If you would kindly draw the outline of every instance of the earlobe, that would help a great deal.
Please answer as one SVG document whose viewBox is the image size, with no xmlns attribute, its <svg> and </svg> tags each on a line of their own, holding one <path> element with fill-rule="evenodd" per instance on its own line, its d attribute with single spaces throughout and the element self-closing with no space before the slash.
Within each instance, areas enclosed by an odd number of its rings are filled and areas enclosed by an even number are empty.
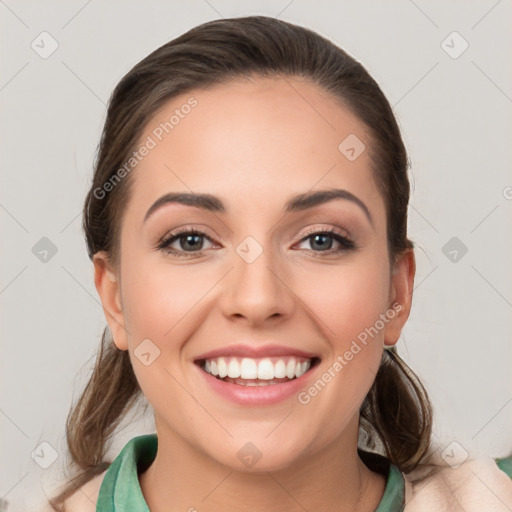
<svg viewBox="0 0 512 512">
<path fill-rule="evenodd" d="M 124 315 L 122 309 L 120 297 L 120 285 L 118 276 L 110 262 L 108 254 L 104 251 L 99 251 L 93 256 L 94 272 L 94 279 L 95 285 L 101 300 L 104 313 L 116 346 L 120 350 L 128 350 L 127 340 Z"/>
<path fill-rule="evenodd" d="M 384 341 L 385 346 L 392 346 L 398 341 L 403 327 L 409 316 L 412 304 L 412 299 L 415 271 L 415 263 L 414 250 L 411 248 L 405 250 L 398 256 L 393 268 L 391 279 L 391 288 L 389 308 L 394 310 L 394 315 L 386 326 Z"/>
</svg>

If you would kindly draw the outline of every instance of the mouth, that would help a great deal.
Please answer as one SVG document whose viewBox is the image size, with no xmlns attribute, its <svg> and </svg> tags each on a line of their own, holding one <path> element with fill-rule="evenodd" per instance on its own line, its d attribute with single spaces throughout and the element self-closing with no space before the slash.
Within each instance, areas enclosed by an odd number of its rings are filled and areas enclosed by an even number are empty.
<svg viewBox="0 0 512 512">
<path fill-rule="evenodd" d="M 257 358 L 241 357 L 230 357 L 224 356 L 195 360 L 194 363 L 203 371 L 219 380 L 242 386 L 271 386 L 288 382 L 298 379 L 318 365 L 320 361 L 319 357 L 282 356 Z"/>
</svg>

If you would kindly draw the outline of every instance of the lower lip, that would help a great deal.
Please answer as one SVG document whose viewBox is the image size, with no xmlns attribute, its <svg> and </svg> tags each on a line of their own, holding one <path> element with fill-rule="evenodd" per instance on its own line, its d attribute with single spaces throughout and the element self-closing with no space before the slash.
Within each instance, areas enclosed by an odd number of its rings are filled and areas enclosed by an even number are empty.
<svg viewBox="0 0 512 512">
<path fill-rule="evenodd" d="M 225 398 L 237 404 L 250 406 L 269 405 L 280 402 L 302 391 L 314 374 L 319 364 L 318 363 L 300 377 L 284 383 L 265 386 L 247 386 L 235 384 L 221 380 L 206 372 L 196 364 L 195 365 L 205 381 L 212 389 Z"/>
</svg>

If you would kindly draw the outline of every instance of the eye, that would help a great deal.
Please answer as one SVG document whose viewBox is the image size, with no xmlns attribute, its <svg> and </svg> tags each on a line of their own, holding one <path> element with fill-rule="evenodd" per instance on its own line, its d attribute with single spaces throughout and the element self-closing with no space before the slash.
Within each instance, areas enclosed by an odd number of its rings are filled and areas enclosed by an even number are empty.
<svg viewBox="0 0 512 512">
<path fill-rule="evenodd" d="M 204 239 L 215 245 L 205 233 L 195 228 L 185 228 L 178 231 L 172 232 L 163 237 L 156 247 L 156 249 L 161 250 L 168 254 L 178 257 L 191 258 L 201 256 L 205 249 L 204 244 Z M 342 253 L 356 248 L 355 243 L 347 237 L 336 230 L 331 228 L 323 230 L 313 230 L 298 243 L 309 242 L 312 247 L 311 251 L 324 256 Z M 340 246 L 336 249 L 332 249 L 333 243 L 333 240 Z"/>
<path fill-rule="evenodd" d="M 355 247 L 355 243 L 347 237 L 336 230 L 331 228 L 332 229 L 320 230 L 322 231 L 317 230 L 310 232 L 307 236 L 302 239 L 300 243 L 309 242 L 311 247 L 313 247 L 312 251 L 318 253 L 324 253 L 328 255 L 336 254 L 354 249 Z M 333 240 L 341 246 L 337 249 L 332 250 Z"/>
<path fill-rule="evenodd" d="M 193 228 L 187 228 L 179 231 L 170 233 L 163 238 L 157 245 L 157 249 L 161 250 L 169 254 L 172 254 L 178 257 L 196 257 L 201 254 L 204 249 L 204 239 L 211 241 L 211 239 L 203 232 Z M 177 244 L 179 247 L 172 247 L 173 244 Z"/>
</svg>

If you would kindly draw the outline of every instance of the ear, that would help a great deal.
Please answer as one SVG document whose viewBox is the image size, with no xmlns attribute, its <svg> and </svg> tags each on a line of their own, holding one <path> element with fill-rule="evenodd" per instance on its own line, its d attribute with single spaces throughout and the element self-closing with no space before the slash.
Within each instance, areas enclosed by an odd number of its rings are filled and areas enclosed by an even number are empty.
<svg viewBox="0 0 512 512">
<path fill-rule="evenodd" d="M 104 251 L 99 251 L 93 255 L 94 273 L 94 280 L 97 291 L 100 296 L 104 313 L 108 324 L 113 336 L 114 342 L 119 350 L 128 350 L 127 335 L 125 327 L 125 321 L 122 309 L 120 297 L 120 284 L 118 275 L 112 266 L 108 254 Z"/>
<path fill-rule="evenodd" d="M 397 258 L 393 266 L 391 281 L 390 300 L 389 305 L 396 313 L 386 326 L 384 341 L 385 346 L 392 346 L 398 341 L 403 327 L 409 316 L 411 308 L 415 272 L 416 268 L 413 248 L 407 248 Z"/>
</svg>

